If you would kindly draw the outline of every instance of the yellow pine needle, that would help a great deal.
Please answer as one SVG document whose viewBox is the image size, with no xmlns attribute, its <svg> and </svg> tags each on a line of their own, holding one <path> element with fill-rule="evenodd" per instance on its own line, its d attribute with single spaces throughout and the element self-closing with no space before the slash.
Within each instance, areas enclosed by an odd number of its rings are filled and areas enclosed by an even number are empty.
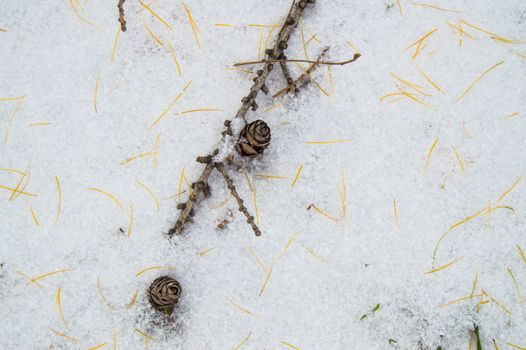
<svg viewBox="0 0 526 350">
<path fill-rule="evenodd" d="M 310 248 L 303 243 L 301 243 L 302 248 L 303 248 L 312 256 L 317 259 L 321 261 L 326 261 L 326 259 L 322 257 L 318 254 L 311 248 Z"/>
<path fill-rule="evenodd" d="M 266 38 L 263 52 L 266 52 L 270 38 L 275 29 L 277 28 L 281 18 L 277 20 L 275 24 L 271 26 L 259 25 L 248 25 L 251 26 L 260 26 L 268 28 L 270 27 L 271 28 L 268 33 L 267 38 Z"/>
<path fill-rule="evenodd" d="M 501 61 L 499 62 L 488 69 L 473 81 L 457 100 L 456 99 L 457 102 L 463 98 L 473 87 L 479 80 L 492 70 L 501 65 L 505 63 L 504 61 Z"/>
<path fill-rule="evenodd" d="M 246 246 L 245 249 L 255 260 L 257 264 L 264 272 L 264 273 L 268 273 L 268 270 L 264 265 L 257 255 L 255 254 L 250 246 Z"/>
<path fill-rule="evenodd" d="M 153 337 L 146 332 L 137 328 L 135 328 L 135 331 L 141 335 L 145 340 L 146 341 L 152 341 L 154 340 Z"/>
<path fill-rule="evenodd" d="M 14 270 L 14 272 L 22 276 L 23 277 L 31 283 L 33 279 L 33 278 L 29 276 L 23 272 L 18 270 Z M 34 284 L 40 288 L 42 288 L 42 284 L 41 286 L 38 282 L 33 282 Z"/>
<path fill-rule="evenodd" d="M 396 199 L 393 199 L 393 208 L 395 220 L 396 226 L 397 224 L 398 229 L 400 229 L 400 227 L 398 215 L 397 210 Z"/>
<path fill-rule="evenodd" d="M 514 54 L 523 59 L 526 59 L 526 54 L 516 52 L 512 51 Z"/>
<path fill-rule="evenodd" d="M 303 168 L 303 164 L 300 164 L 300 165 L 297 171 L 293 181 L 291 185 L 291 188 L 293 188 L 298 180 Z"/>
<path fill-rule="evenodd" d="M 353 44 L 349 41 L 346 41 L 346 42 L 352 49 L 353 47 L 353 51 L 354 49 L 356 53 L 360 53 L 360 50 Z"/>
<path fill-rule="evenodd" d="M 7 32 L 5 29 L 1 28 L 0 27 L 0 32 Z"/>
<path fill-rule="evenodd" d="M 402 94 L 414 101 L 427 107 L 432 110 L 434 109 L 429 105 L 419 99 L 414 96 L 414 94 L 409 93 L 405 91 L 402 91 Z"/>
<path fill-rule="evenodd" d="M 326 213 L 316 206 L 317 205 L 312 204 L 310 205 L 319 213 L 329 219 L 335 222 L 339 221 L 338 220 L 330 215 Z"/>
<path fill-rule="evenodd" d="M 24 96 L 10 97 L 0 98 L 0 102 L 5 101 L 19 100 L 23 100 L 25 98 L 25 94 Z"/>
<path fill-rule="evenodd" d="M 332 95 L 335 96 L 335 90 L 333 78 L 332 70 L 330 65 L 327 65 L 329 79 L 329 83 L 331 88 Z"/>
<path fill-rule="evenodd" d="M 53 275 L 66 272 L 73 270 L 74 269 L 63 269 L 59 270 L 53 271 L 37 277 L 36 278 L 32 278 L 31 281 L 28 282 L 28 284 L 36 283 L 38 281 Z"/>
<path fill-rule="evenodd" d="M 319 141 L 307 141 L 303 143 L 308 144 L 314 145 L 314 144 L 318 145 L 325 144 L 332 144 L 343 143 L 347 143 L 353 141 L 350 139 L 343 139 L 339 140 L 335 140 Z"/>
<path fill-rule="evenodd" d="M 164 46 L 164 44 L 158 36 L 153 33 L 153 32 L 144 22 L 144 26 L 146 30 L 150 35 L 160 46 Z"/>
<path fill-rule="evenodd" d="M 81 343 L 80 342 L 80 340 L 73 337 L 69 336 L 64 333 L 61 333 L 51 328 L 49 329 L 55 334 L 77 344 Z"/>
<path fill-rule="evenodd" d="M 148 193 L 149 193 L 153 200 L 154 200 L 157 211 L 161 210 L 160 209 L 159 201 L 158 200 L 154 193 L 144 184 L 137 180 L 136 179 L 136 184 L 146 191 Z"/>
<path fill-rule="evenodd" d="M 496 342 L 495 339 L 492 339 L 495 350 L 499 350 L 499 347 L 498 347 Z"/>
<path fill-rule="evenodd" d="M 497 201 L 498 202 L 502 201 L 516 186 L 522 179 L 523 176 L 520 176 L 512 185 L 509 189 L 508 189 L 502 194 L 499 197 Z"/>
<path fill-rule="evenodd" d="M 29 196 L 35 197 L 38 195 L 22 191 L 18 191 L 19 194 L 21 194 Z M 13 188 L 1 185 L 0 184 L 0 189 L 4 189 L 9 191 L 12 192 L 16 190 Z"/>
<path fill-rule="evenodd" d="M 315 80 L 311 77 L 310 76 L 310 81 L 315 84 L 322 93 L 327 96 L 330 96 L 324 88 L 323 90 L 323 87 Z"/>
<path fill-rule="evenodd" d="M 520 293 L 520 289 L 517 281 L 515 276 L 510 268 L 511 267 L 507 267 L 507 270 L 514 284 L 517 294 L 517 296 L 519 303 L 522 303 L 522 298 Z"/>
<path fill-rule="evenodd" d="M 24 98 L 22 98 L 18 103 L 15 108 L 11 113 L 9 117 L 7 126 L 5 131 L 4 138 L 4 143 L 7 144 L 8 142 L 8 138 L 10 129 L 13 121 L 16 116 L 17 113 L 24 101 Z"/>
<path fill-rule="evenodd" d="M 201 108 L 199 109 L 194 109 L 188 110 L 178 113 L 179 114 L 184 114 L 200 112 L 217 112 L 222 111 L 221 109 L 213 108 Z"/>
<path fill-rule="evenodd" d="M 460 156 L 455 147 L 453 145 L 451 146 L 455 154 L 456 158 L 463 173 L 465 173 L 465 170 L 464 165 Z"/>
<path fill-rule="evenodd" d="M 426 274 L 431 274 L 442 270 L 447 268 L 448 267 L 452 265 L 463 258 L 464 257 L 460 257 L 436 269 L 434 269 L 430 271 L 423 273 Z"/>
<path fill-rule="evenodd" d="M 242 348 L 249 339 L 252 333 L 253 332 L 249 332 L 249 334 L 234 348 L 232 349 L 234 350 L 238 350 Z"/>
<path fill-rule="evenodd" d="M 121 28 L 119 24 L 118 29 L 118 30 L 115 38 L 113 47 L 112 52 L 110 63 L 113 63 L 115 57 L 117 46 L 118 39 L 120 35 L 121 31 Z"/>
<path fill-rule="evenodd" d="M 472 346 L 473 334 L 475 333 L 471 332 L 469 336 L 468 346 L 468 350 L 472 350 Z"/>
<path fill-rule="evenodd" d="M 186 190 L 185 190 L 181 192 L 168 197 L 162 198 L 162 200 L 169 200 L 174 198 L 186 192 Z"/>
<path fill-rule="evenodd" d="M 429 8 L 445 12 L 461 13 L 464 11 L 460 10 L 453 10 L 442 8 L 438 6 L 432 4 L 416 3 L 412 2 L 412 3 L 413 6 L 417 6 Z"/>
<path fill-rule="evenodd" d="M 113 350 L 117 350 L 117 345 L 116 334 L 115 329 L 112 329 L 113 343 Z"/>
<path fill-rule="evenodd" d="M 516 117 L 517 115 L 518 117 L 519 112 L 515 112 L 511 114 L 504 117 L 506 119 L 512 119 Z"/>
<path fill-rule="evenodd" d="M 139 291 L 136 291 L 132 297 L 129 304 L 125 307 L 127 307 L 127 309 L 129 309 L 136 303 Z"/>
<path fill-rule="evenodd" d="M 153 267 L 148 267 L 143 269 L 136 273 L 136 277 L 137 277 L 146 272 L 153 270 L 162 269 L 166 269 L 171 270 L 175 269 L 175 267 L 169 266 L 151 266 Z"/>
<path fill-rule="evenodd" d="M 253 71 L 247 69 L 243 69 L 234 67 L 229 67 L 231 68 L 224 68 L 227 70 L 237 71 L 242 72 L 248 74 L 253 74 Z"/>
<path fill-rule="evenodd" d="M 133 225 L 133 208 L 131 204 L 130 207 L 129 224 L 127 232 L 127 236 L 130 238 Z"/>
<path fill-rule="evenodd" d="M 489 295 L 488 294 L 486 291 L 482 290 L 482 294 L 483 294 L 488 298 L 500 308 L 505 312 L 510 315 L 512 315 L 512 313 L 505 307 L 499 302 L 495 299 Z"/>
<path fill-rule="evenodd" d="M 251 27 L 266 28 L 277 28 L 280 27 L 276 24 L 272 25 L 260 24 L 248 24 L 247 27 Z"/>
<path fill-rule="evenodd" d="M 301 37 L 302 43 L 304 54 L 306 58 L 306 60 L 310 60 L 308 54 L 306 46 L 305 36 L 304 33 L 304 28 L 302 23 L 301 30 Z"/>
<path fill-rule="evenodd" d="M 11 195 L 10 194 L 9 201 L 13 200 L 18 192 L 23 181 L 26 177 L 27 175 L 29 178 L 29 174 L 25 173 L 20 177 L 20 179 Z"/>
<path fill-rule="evenodd" d="M 258 212 L 257 199 L 256 193 L 255 189 L 252 193 L 253 195 L 253 199 L 255 214 L 255 221 L 256 225 L 259 224 L 259 214 Z"/>
<path fill-rule="evenodd" d="M 343 216 L 346 217 L 347 215 L 347 190 L 344 177 L 342 174 L 342 192 L 341 194 L 338 186 L 338 192 L 340 193 L 340 197 L 342 202 L 342 208 Z"/>
<path fill-rule="evenodd" d="M 433 255 L 433 259 L 435 259 L 439 246 L 444 238 L 449 233 L 457 227 L 469 221 L 483 213 L 488 209 L 486 207 L 478 212 L 466 218 L 461 220 L 450 227 L 440 238 L 435 247 L 434 253 Z"/>
<path fill-rule="evenodd" d="M 123 210 L 123 207 L 120 201 L 113 195 L 108 192 L 105 191 L 97 188 L 89 188 L 88 190 L 100 193 L 106 196 L 110 199 L 122 210 Z"/>
<path fill-rule="evenodd" d="M 254 175 L 254 176 L 265 179 L 288 179 L 288 177 L 284 176 L 273 175 L 263 174 L 258 174 L 260 173 Z"/>
<path fill-rule="evenodd" d="M 470 23 L 462 19 L 459 21 L 469 26 L 486 34 L 490 35 L 491 38 L 494 39 L 504 42 L 511 43 L 515 42 L 515 40 L 507 39 L 503 37 L 489 31 L 477 26 Z"/>
<path fill-rule="evenodd" d="M 403 93 L 399 92 L 395 92 L 393 93 L 389 93 L 379 98 L 381 99 L 378 100 L 382 101 L 387 98 L 395 96 L 406 96 Z"/>
<path fill-rule="evenodd" d="M 516 349 L 522 350 L 526 350 L 526 347 L 522 347 L 509 342 L 506 343 L 506 344 Z"/>
<path fill-rule="evenodd" d="M 138 0 L 139 2 L 143 7 L 145 9 L 149 12 L 164 25 L 169 29 L 171 29 L 171 26 L 161 17 L 155 12 L 146 4 L 143 1 L 139 0 Z"/>
<path fill-rule="evenodd" d="M 225 296 L 224 298 L 231 304 L 243 312 L 251 316 L 256 317 L 256 315 L 251 311 L 234 302 L 234 301 L 229 298 Z"/>
<path fill-rule="evenodd" d="M 478 271 L 477 271 L 473 282 L 472 289 L 470 294 L 470 298 L 474 296 L 475 290 L 477 285 L 478 277 Z"/>
<path fill-rule="evenodd" d="M 304 231 L 302 230 L 300 230 L 292 235 L 287 242 L 283 248 L 278 258 L 279 259 L 281 259 L 287 251 L 292 244 L 294 243 L 297 238 L 298 235 Z"/>
<path fill-rule="evenodd" d="M 172 43 L 168 43 L 171 54 L 174 61 L 176 65 L 178 72 L 178 73 L 180 76 L 182 75 L 180 65 L 176 56 L 173 48 L 171 44 Z"/>
<path fill-rule="evenodd" d="M 398 7 L 399 9 L 400 15 L 403 15 L 403 10 L 402 6 L 400 2 L 400 0 L 396 0 L 397 2 Z"/>
<path fill-rule="evenodd" d="M 76 8 L 72 0 L 69 0 L 69 3 L 72 10 L 74 14 L 78 19 L 87 24 L 91 26 L 98 27 L 94 23 L 90 21 L 85 19 L 78 13 Z"/>
<path fill-rule="evenodd" d="M 390 72 L 391 76 L 392 76 L 399 81 L 405 85 L 409 87 L 419 93 L 425 96 L 432 96 L 422 91 L 424 89 L 423 87 L 419 85 L 408 81 L 404 79 L 403 79 L 392 72 Z"/>
<path fill-rule="evenodd" d="M 521 258 L 526 265 L 526 255 L 522 249 L 518 244 L 516 244 L 516 248 Z"/>
<path fill-rule="evenodd" d="M 261 60 L 261 52 L 263 41 L 263 30 L 261 30 L 260 33 L 259 37 L 258 52 L 258 61 Z"/>
<path fill-rule="evenodd" d="M 221 23 L 216 23 L 215 26 L 222 27 L 233 27 L 235 26 L 231 24 Z"/>
<path fill-rule="evenodd" d="M 97 288 L 100 295 L 102 299 L 109 309 L 114 310 L 115 310 L 115 308 L 108 300 L 104 295 L 102 289 L 100 282 L 100 276 L 97 276 Z"/>
<path fill-rule="evenodd" d="M 438 30 L 437 28 L 434 28 L 416 41 L 404 49 L 404 51 L 416 45 L 420 45 L 423 41 Z"/>
<path fill-rule="evenodd" d="M 443 94 L 445 94 L 443 90 L 427 75 L 426 75 L 424 71 L 419 68 L 418 68 L 420 72 L 423 76 L 435 89 Z"/>
<path fill-rule="evenodd" d="M 94 93 L 94 109 L 95 113 L 98 113 L 97 108 L 97 99 L 99 84 L 99 76 L 97 75 L 95 88 Z"/>
<path fill-rule="evenodd" d="M 307 40 L 305 45 L 308 46 L 310 42 L 314 40 L 319 42 L 319 40 L 317 40 L 317 34 L 314 34 Z"/>
<path fill-rule="evenodd" d="M 215 249 L 216 249 L 215 247 L 212 247 L 208 248 L 198 253 L 199 256 L 203 256 Z"/>
<path fill-rule="evenodd" d="M 148 130 L 150 130 L 166 115 L 181 97 L 184 93 L 189 87 L 191 85 L 191 81 L 187 83 L 183 89 L 174 99 L 170 104 L 156 119 L 149 128 Z"/>
<path fill-rule="evenodd" d="M 474 296 L 469 295 L 452 301 L 445 304 L 440 305 L 440 307 L 444 307 L 457 303 L 461 301 L 470 299 L 482 296 L 482 294 L 478 294 L 480 295 L 472 295 Z"/>
<path fill-rule="evenodd" d="M 430 160 L 434 150 L 438 143 L 438 138 L 436 138 L 433 143 L 430 149 L 429 148 L 428 154 L 425 165 L 424 170 L 424 174 L 427 174 L 428 172 L 428 171 Z"/>
<path fill-rule="evenodd" d="M 34 222 L 37 227 L 39 226 L 39 222 L 33 209 L 30 203 L 29 206 L 30 212 L 32 216 L 32 218 Z"/>
<path fill-rule="evenodd" d="M 282 107 L 289 98 L 289 96 L 285 96 L 281 101 L 265 109 L 265 112 L 270 112 L 274 110 Z"/>
<path fill-rule="evenodd" d="M 15 173 L 22 175 L 27 175 L 26 172 L 16 169 L 8 168 L 0 168 L 0 171 L 4 171 L 8 172 Z"/>
<path fill-rule="evenodd" d="M 67 329 L 67 323 L 64 316 L 61 304 L 61 290 L 60 286 L 57 290 L 56 299 L 57 308 L 58 308 L 60 316 L 61 319 L 64 324 L 64 325 Z"/>
<path fill-rule="evenodd" d="M 271 276 L 275 262 L 274 258 L 273 261 L 269 269 L 268 270 L 266 275 L 262 286 L 260 291 L 259 296 L 261 296 L 266 288 Z"/>
<path fill-rule="evenodd" d="M 88 348 L 87 350 L 96 350 L 106 346 L 107 344 L 107 342 L 100 344 L 93 347 Z"/>
<path fill-rule="evenodd" d="M 181 199 L 181 192 L 183 180 L 184 176 L 185 166 L 184 164 L 183 166 L 180 177 L 178 188 L 178 195 L 177 193 L 178 199 L 178 203 L 180 203 Z"/>
<path fill-rule="evenodd" d="M 289 348 L 296 350 L 300 350 L 301 349 L 285 341 L 280 341 L 281 344 Z"/>
<path fill-rule="evenodd" d="M 153 152 L 146 152 L 135 156 L 133 156 L 119 163 L 119 165 L 125 165 L 131 162 L 144 157 L 151 156 L 155 156 L 155 153 Z"/>
<path fill-rule="evenodd" d="M 156 140 L 154 144 L 154 148 L 153 153 L 154 159 L 153 161 L 154 167 L 157 167 L 158 163 L 157 159 L 158 151 L 158 144 L 160 139 L 161 133 L 159 133 L 156 138 Z"/>
<path fill-rule="evenodd" d="M 184 7 L 188 17 L 189 23 L 193 32 L 198 48 L 200 48 L 200 44 L 198 36 L 198 30 L 195 21 L 194 21 L 189 8 L 188 8 L 184 2 L 182 3 Z"/>
</svg>

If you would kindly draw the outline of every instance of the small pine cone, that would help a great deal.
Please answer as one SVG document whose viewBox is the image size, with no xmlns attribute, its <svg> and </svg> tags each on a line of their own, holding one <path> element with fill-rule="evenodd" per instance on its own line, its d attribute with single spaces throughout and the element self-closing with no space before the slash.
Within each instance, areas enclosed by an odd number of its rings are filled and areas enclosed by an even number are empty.
<svg viewBox="0 0 526 350">
<path fill-rule="evenodd" d="M 247 124 L 239 136 L 242 137 L 247 141 L 245 142 L 241 142 L 237 144 L 237 150 L 241 155 L 251 157 L 255 157 L 259 152 L 259 154 L 263 153 L 263 150 L 267 148 L 270 142 L 271 138 L 271 134 L 269 126 L 265 122 L 261 120 L 257 120 L 253 122 L 248 124 Z"/>
<path fill-rule="evenodd" d="M 181 284 L 180 286 L 179 282 L 172 278 L 167 276 L 163 276 L 154 280 L 150 286 L 148 292 L 149 296 L 149 300 L 152 306 L 157 310 L 167 315 L 171 315 L 173 311 L 175 304 L 177 303 L 182 291 Z"/>
</svg>

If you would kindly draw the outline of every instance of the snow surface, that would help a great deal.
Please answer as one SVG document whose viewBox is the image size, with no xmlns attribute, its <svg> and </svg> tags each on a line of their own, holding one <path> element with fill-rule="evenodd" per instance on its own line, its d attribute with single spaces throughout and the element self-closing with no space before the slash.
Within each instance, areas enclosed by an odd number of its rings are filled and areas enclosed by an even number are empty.
<svg viewBox="0 0 526 350">
<path fill-rule="evenodd" d="M 250 86 L 253 75 L 226 69 L 236 62 L 257 59 L 261 30 L 264 42 L 269 29 L 248 24 L 273 24 L 288 11 L 289 1 L 274 0 L 186 1 L 198 26 L 201 49 L 197 46 L 182 2 L 157 0 L 149 6 L 172 26 L 170 30 L 134 0 L 124 2 L 129 31 L 119 35 L 113 64 L 110 59 L 117 30 L 117 1 L 99 0 L 0 0 L 0 98 L 26 96 L 16 114 L 12 114 L 20 100 L 0 100 L 1 137 L 9 130 L 7 141 L 0 146 L 0 185 L 14 189 L 22 176 L 5 168 L 32 173 L 24 191 L 38 196 L 20 195 L 9 201 L 12 192 L 0 187 L 0 344 L 1 349 L 88 349 L 105 343 L 102 349 L 246 349 L 318 349 L 467 349 L 474 323 L 479 325 L 483 348 L 512 349 L 512 344 L 526 348 L 526 313 L 508 269 L 516 279 L 522 299 L 526 301 L 526 263 L 521 260 L 516 244 L 526 250 L 526 179 L 522 179 L 500 202 L 498 198 L 526 173 L 525 46 L 520 43 L 507 44 L 465 24 L 462 44 L 447 23 L 458 25 L 460 19 L 509 39 L 526 40 L 526 3 L 522 0 L 492 1 L 437 1 L 434 5 L 463 12 L 446 12 L 401 0 L 403 15 L 395 0 L 376 1 L 320 0 L 304 14 L 305 40 L 315 33 L 321 44 L 312 39 L 308 46 L 309 57 L 315 57 L 324 45 L 331 46 L 327 59 L 341 60 L 353 57 L 355 44 L 363 56 L 354 64 L 332 67 L 334 92 L 325 66 L 312 75 L 331 96 L 311 85 L 281 107 L 264 112 L 277 101 L 261 95 L 257 100 L 261 108 L 248 116 L 249 120 L 263 119 L 272 126 L 272 142 L 263 159 L 244 162 L 256 193 L 261 237 L 256 238 L 231 197 L 224 206 L 215 207 L 229 197 L 223 179 L 215 172 L 211 177 L 212 197 L 199 203 L 194 223 L 170 242 L 164 234 L 176 220 L 177 193 L 182 169 L 190 182 L 203 170 L 194 157 L 206 154 L 217 144 L 224 119 L 233 117 Z M 152 280 L 166 273 L 180 280 L 184 293 L 170 323 L 151 310 L 145 291 Z M 397 83 L 433 109 L 401 95 L 379 101 L 383 95 L 398 91 L 391 72 L 423 87 L 428 97 Z M 253 213 L 253 198 L 243 172 L 231 172 L 240 193 Z M 287 56 L 304 58 L 300 28 L 292 35 Z M 476 296 L 483 290 L 506 309 L 509 314 L 484 295 L 440 308 L 442 304 L 470 295 L 477 272 Z M 493 208 L 454 228 L 443 240 L 433 262 L 433 251 L 441 235 L 453 225 L 489 206 Z M 191 85 L 176 104 L 152 129 L 148 128 L 190 80 Z M 402 50 L 436 27 L 417 58 L 411 58 L 415 48 Z M 274 93 L 286 85 L 277 68 L 267 84 Z M 487 73 L 461 100 L 455 101 L 479 75 L 500 61 L 506 62 Z M 346 218 L 337 189 L 342 190 L 342 176 L 346 186 Z M 439 93 L 418 71 L 420 67 L 446 94 Z M 176 113 L 199 108 L 218 108 L 221 112 Z M 61 211 L 56 223 L 58 201 L 56 177 L 62 190 Z M 105 190 L 121 202 L 122 209 L 108 197 L 89 188 Z M 161 48 L 147 32 L 144 23 L 165 43 Z M 29 280 L 63 268 L 72 270 L 43 277 L 33 284 Z M 351 142 L 318 145 L 306 141 L 347 140 Z M 423 274 L 461 257 L 455 264 L 432 274 Z M 96 24 L 95 28 L 73 15 L 71 2 L 82 17 Z M 168 43 L 172 46 L 182 69 L 179 76 Z M 159 211 L 152 197 L 137 181 L 147 186 L 160 201 Z M 290 186 L 300 164 L 304 168 L 295 186 Z M 140 270 L 156 266 L 169 266 L 175 269 L 153 269 L 136 276 Z M 424 175 L 429 149 L 437 138 L 437 142 Z M 215 226 L 226 217 L 230 222 L 223 231 Z M 152 154 L 159 133 L 157 167 Z M 58 287 L 64 320 L 55 301 Z M 318 213 L 311 204 L 335 218 L 336 222 Z M 265 174 L 287 177 L 266 179 L 254 175 Z M 98 76 L 97 113 L 93 103 Z M 129 238 L 130 206 L 133 210 L 133 224 Z M 466 169 L 462 173 L 453 145 Z M 261 290 L 271 266 L 272 271 L 262 295 Z M 393 198 L 396 202 L 399 229 L 394 216 Z M 121 166 L 128 157 L 144 155 Z M 138 290 L 137 302 L 126 308 Z M 290 65 L 296 77 L 302 71 Z M 39 224 L 32 220 L 31 207 Z"/>
</svg>

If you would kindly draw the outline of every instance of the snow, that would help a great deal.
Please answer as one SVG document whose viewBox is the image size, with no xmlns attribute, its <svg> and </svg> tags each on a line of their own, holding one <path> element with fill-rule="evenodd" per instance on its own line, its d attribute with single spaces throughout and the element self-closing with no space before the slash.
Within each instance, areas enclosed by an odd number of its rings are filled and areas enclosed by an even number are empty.
<svg viewBox="0 0 526 350">
<path fill-rule="evenodd" d="M 22 175 L 4 169 L 16 169 L 32 174 L 24 191 L 38 196 L 20 195 L 10 201 L 11 191 L 0 188 L 0 348 L 5 349 L 87 349 L 103 344 L 105 349 L 234 349 L 250 334 L 242 349 L 285 349 L 289 343 L 300 349 L 467 349 L 474 324 L 479 325 L 483 348 L 513 349 L 508 343 L 526 348 L 526 261 L 522 261 L 516 246 L 526 249 L 526 180 L 520 177 L 526 173 L 525 48 L 522 43 L 500 43 L 465 23 L 462 47 L 447 23 L 458 25 L 460 19 L 508 39 L 526 40 L 526 6 L 524 1 L 440 1 L 433 5 L 464 12 L 446 12 L 401 0 L 402 15 L 396 1 L 319 1 L 303 17 L 305 39 L 316 33 L 307 50 L 313 59 L 326 44 L 330 47 L 326 60 L 350 59 L 354 53 L 347 40 L 360 50 L 362 57 L 353 64 L 332 67 L 334 91 L 330 87 L 327 66 L 319 67 L 312 76 L 332 96 L 326 96 L 312 83 L 280 107 L 264 111 L 278 102 L 265 95 L 258 96 L 259 111 L 248 113 L 248 120 L 264 119 L 272 128 L 272 143 L 260 160 L 241 160 L 256 192 L 261 237 L 255 237 L 217 171 L 209 178 L 213 196 L 198 203 L 195 219 L 181 235 L 170 240 L 164 235 L 176 220 L 181 170 L 190 183 L 199 176 L 204 166 L 193 161 L 217 147 L 224 120 L 233 118 L 254 76 L 228 69 L 233 63 L 257 59 L 260 33 L 265 41 L 269 29 L 248 24 L 273 24 L 288 11 L 291 2 L 279 0 L 211 2 L 186 1 L 200 32 L 198 48 L 182 3 L 158 0 L 149 6 L 172 26 L 171 31 L 136 1 L 124 2 L 128 31 L 120 33 L 113 62 L 111 56 L 117 29 L 117 1 L 0 0 L 0 83 L 0 98 L 26 96 L 23 100 L 0 100 L 0 132 L 9 136 L 0 146 L 0 185 L 15 189 Z M 154 279 L 166 273 L 179 280 L 184 290 L 173 320 L 166 320 L 151 309 L 145 290 Z M 423 87 L 428 97 L 397 83 L 433 109 L 407 98 L 379 98 L 398 89 L 390 72 Z M 250 211 L 254 213 L 253 196 L 242 170 L 229 172 Z M 300 27 L 291 37 L 287 57 L 304 58 Z M 458 226 L 445 236 L 433 261 L 433 252 L 440 237 L 452 226 L 489 206 L 493 208 Z M 273 93 L 286 85 L 276 68 L 266 83 Z M 416 47 L 404 49 L 436 27 L 416 59 L 411 58 Z M 441 307 L 445 303 L 470 295 L 477 274 L 476 298 Z M 462 99 L 456 101 L 477 77 L 502 60 L 502 64 L 485 74 Z M 191 80 L 190 86 L 156 124 L 152 125 Z M 445 93 L 440 93 L 418 72 L 420 67 Z M 160 47 L 145 30 L 144 23 L 165 43 Z M 72 269 L 30 282 L 20 272 L 32 279 L 61 269 Z M 167 43 L 171 44 L 182 68 L 180 76 Z M 342 180 L 346 188 L 346 216 L 337 189 L 343 193 Z M 438 272 L 423 274 L 461 257 L 457 262 Z M 309 144 L 305 141 L 345 140 L 334 144 Z M 222 111 L 180 113 L 200 108 L 216 108 Z M 97 26 L 82 22 L 72 11 L 71 3 L 81 16 Z M 122 208 L 107 196 L 90 188 L 106 191 L 118 200 Z M 62 321 L 56 299 L 58 287 L 61 294 Z M 304 167 L 294 187 L 290 187 L 300 165 Z M 152 196 L 138 182 L 147 186 L 159 201 L 159 211 Z M 424 173 L 429 150 L 436 138 L 437 142 Z M 516 279 L 523 302 L 519 298 L 508 268 Z M 58 210 L 57 178 L 61 189 L 60 216 Z M 223 231 L 215 226 L 226 218 L 229 222 Z M 98 78 L 97 113 L 93 102 Z M 399 228 L 394 217 L 393 199 L 396 203 Z M 453 145 L 466 169 L 462 172 Z M 290 64 L 294 77 L 302 70 Z M 520 179 L 503 200 L 497 200 Z M 257 173 L 284 177 L 267 179 Z M 262 287 L 272 266 L 272 271 L 263 292 Z M 156 162 L 153 154 L 159 133 Z M 133 223 L 128 237 L 131 207 Z M 137 303 L 128 306 L 137 291 Z M 311 204 L 335 219 L 322 215 Z M 40 225 L 32 220 L 31 207 Z M 220 157 L 229 152 L 222 146 Z"/>
</svg>

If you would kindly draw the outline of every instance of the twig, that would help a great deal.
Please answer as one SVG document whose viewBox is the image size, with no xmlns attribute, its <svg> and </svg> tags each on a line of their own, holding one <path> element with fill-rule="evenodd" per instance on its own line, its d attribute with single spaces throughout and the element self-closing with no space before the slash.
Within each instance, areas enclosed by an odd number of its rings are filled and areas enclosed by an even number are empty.
<svg viewBox="0 0 526 350">
<path fill-rule="evenodd" d="M 292 84 L 293 80 L 291 76 L 290 71 L 286 62 L 280 62 L 280 66 L 282 70 L 284 76 L 287 82 L 287 84 Z M 293 0 L 291 7 L 287 16 L 288 17 L 293 9 L 295 4 L 296 0 Z M 277 57 L 277 58 L 285 60 L 288 58 L 286 57 L 283 52 L 280 57 Z M 270 59 L 275 58 L 270 55 L 269 54 Z M 280 33 L 283 29 L 283 27 L 280 31 Z"/>
<path fill-rule="evenodd" d="M 119 20 L 121 27 L 121 29 L 124 33 L 126 30 L 126 23 L 124 15 L 124 7 L 123 9 L 124 2 L 127 0 L 119 0 L 118 4 L 119 14 Z"/>
<path fill-rule="evenodd" d="M 232 180 L 224 167 L 223 163 L 215 163 L 215 167 L 221 174 L 223 176 L 232 195 L 236 200 L 238 204 L 239 210 L 241 212 L 246 216 L 248 222 L 251 226 L 256 236 L 260 236 L 261 232 L 257 225 L 255 224 L 254 217 L 249 213 L 247 209 L 244 205 L 243 200 L 239 195 L 236 189 Z"/>
<path fill-rule="evenodd" d="M 309 63 L 313 63 L 325 65 L 345 65 L 353 62 L 357 60 L 362 55 L 359 53 L 355 53 L 352 59 L 347 60 L 343 61 L 316 61 L 297 59 L 272 59 L 268 60 L 252 61 L 236 63 L 233 65 L 234 67 L 248 65 L 253 65 L 263 63 L 275 63 L 288 62 Z"/>
<path fill-rule="evenodd" d="M 329 47 L 325 47 L 320 54 L 317 61 L 311 64 L 307 70 L 299 77 L 295 80 L 291 82 L 288 82 L 289 85 L 276 93 L 272 96 L 274 98 L 278 97 L 293 90 L 297 91 L 299 86 L 300 86 L 306 81 L 310 80 L 310 74 L 318 65 L 318 63 L 323 57 L 329 49 Z"/>
<path fill-rule="evenodd" d="M 198 157 L 197 161 L 206 164 L 205 168 L 188 199 L 187 203 L 185 203 L 173 228 L 168 231 L 169 236 L 181 233 L 186 223 L 193 212 L 193 207 L 198 200 L 200 193 L 206 189 L 205 195 L 210 193 L 210 188 L 208 185 L 208 179 L 215 166 L 214 163 L 220 163 L 223 159 L 212 159 L 219 154 L 219 149 L 227 147 L 229 151 L 225 158 L 233 152 L 234 148 L 230 144 L 233 140 L 233 134 L 237 135 L 246 124 L 246 115 L 251 107 L 255 111 L 258 107 L 255 100 L 260 90 L 267 94 L 269 90 L 265 83 L 267 79 L 274 67 L 273 62 L 265 62 L 264 66 L 258 71 L 248 95 L 243 97 L 241 106 L 234 118 L 230 120 L 225 121 L 226 130 L 222 132 L 222 137 L 219 145 L 212 154 L 204 157 Z M 268 54 L 278 58 L 288 46 L 287 43 L 293 30 L 296 26 L 303 11 L 307 6 L 307 3 L 314 3 L 316 0 L 301 0 L 296 4 L 294 0 L 294 4 L 291 9 L 278 35 L 273 48 L 268 50 Z M 231 122 L 236 119 L 236 123 Z"/>
</svg>

